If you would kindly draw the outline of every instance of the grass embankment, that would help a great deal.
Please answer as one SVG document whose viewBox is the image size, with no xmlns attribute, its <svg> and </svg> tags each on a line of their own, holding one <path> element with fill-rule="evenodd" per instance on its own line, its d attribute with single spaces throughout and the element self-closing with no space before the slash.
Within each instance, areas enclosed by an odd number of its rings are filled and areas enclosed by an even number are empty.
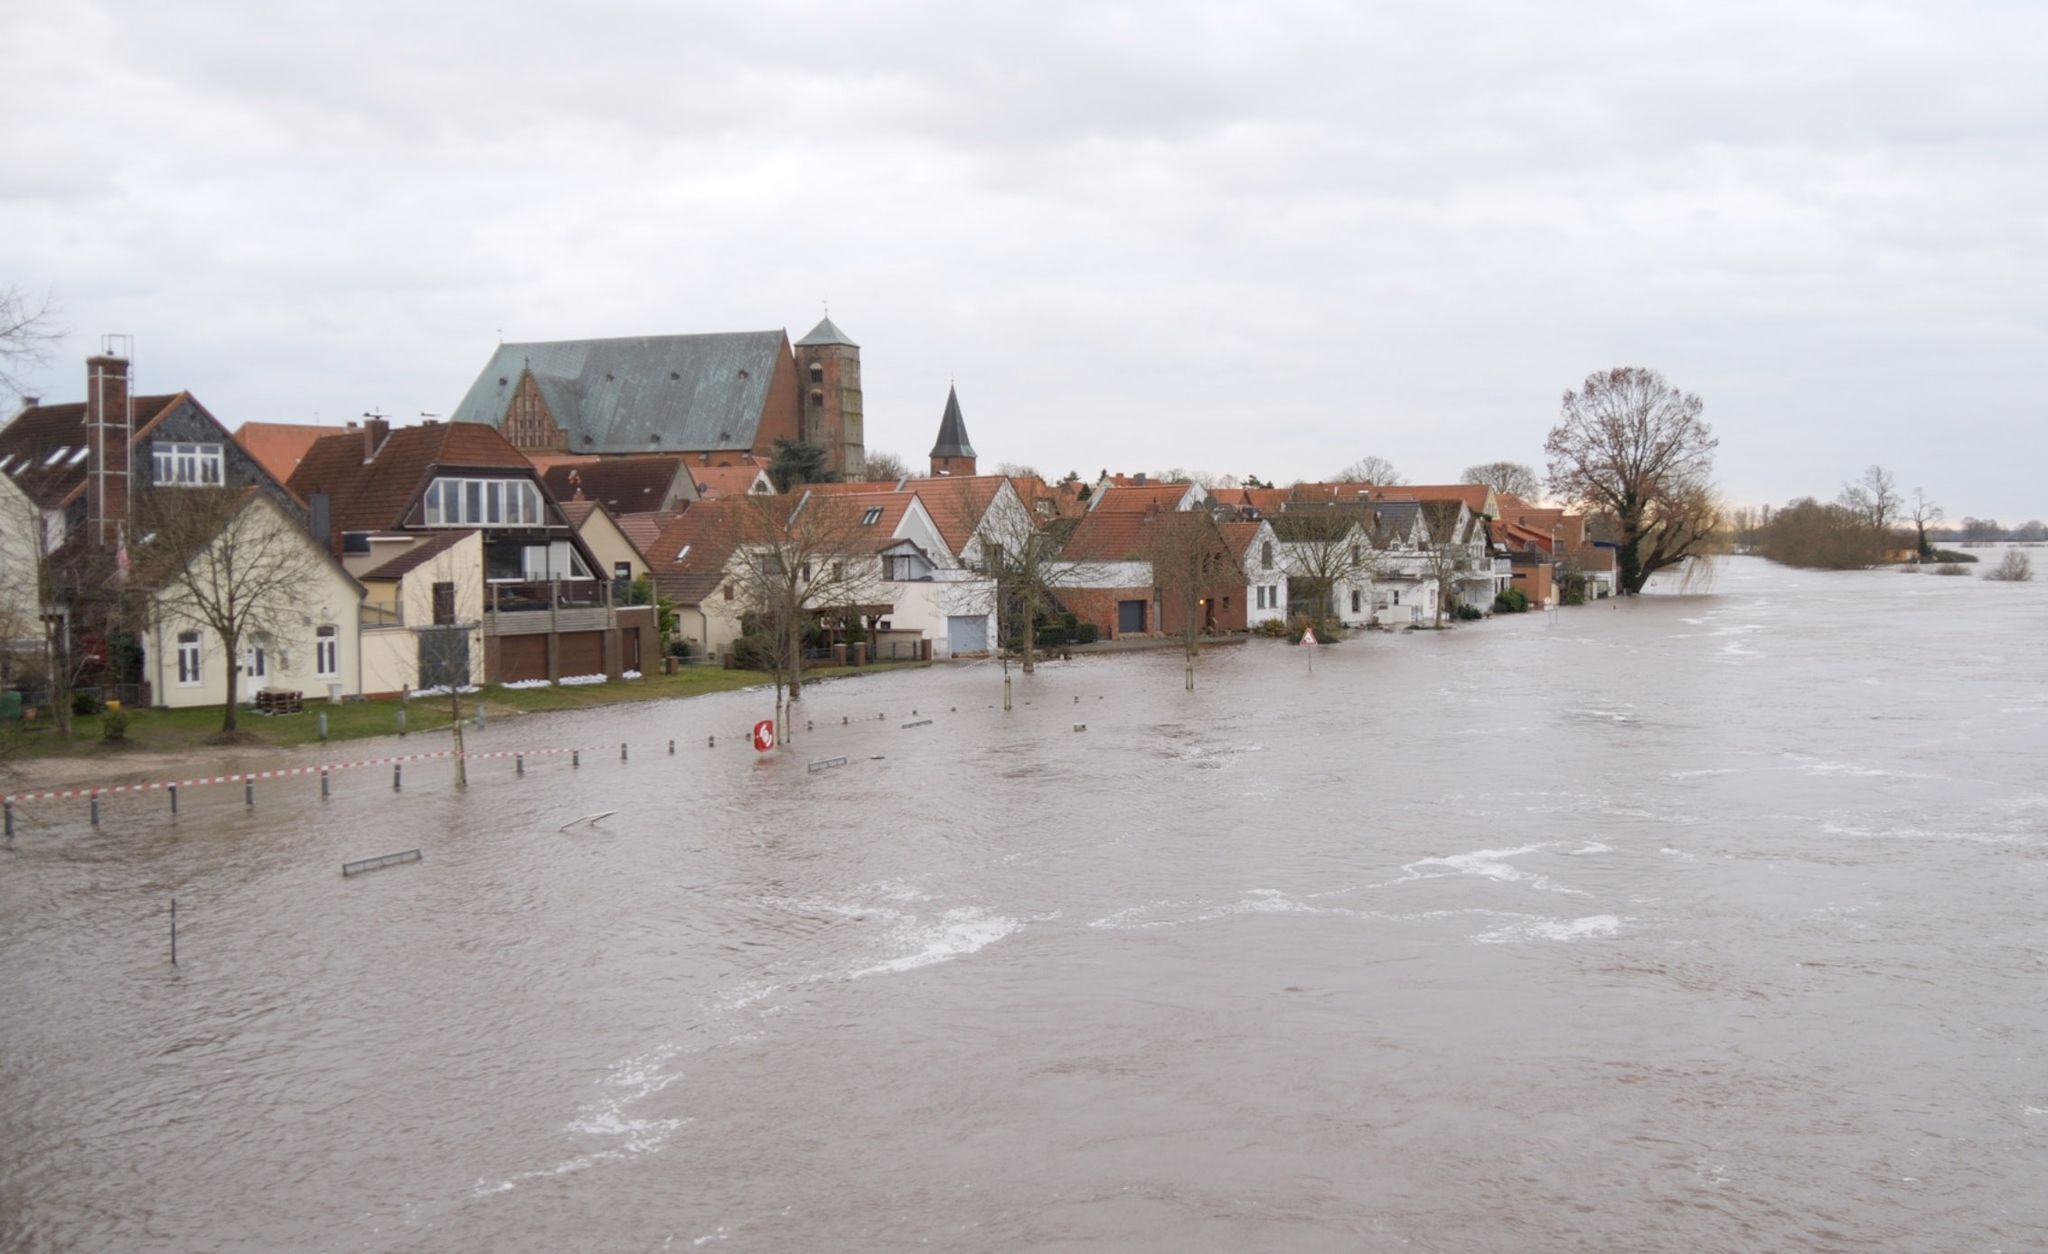
<svg viewBox="0 0 2048 1254">
<path fill-rule="evenodd" d="M 0 732 L 0 761 L 33 758 L 111 757 L 134 752 L 192 752 L 236 747 L 218 743 L 223 714 L 217 706 L 188 709 L 130 709 L 126 738 L 117 742 L 105 741 L 100 715 L 76 716 L 69 740 L 59 735 L 53 722 L 32 732 L 11 726 Z M 771 683 L 772 677 L 762 672 L 687 666 L 674 675 L 650 674 L 638 679 L 597 684 L 509 690 L 495 686 L 461 697 L 466 718 L 482 703 L 487 717 L 595 707 L 642 701 L 691 697 Z M 319 742 L 318 714 L 326 713 L 330 742 L 396 735 L 400 708 L 405 710 L 405 730 L 411 734 L 445 729 L 451 723 L 449 698 L 416 696 L 403 704 L 395 698 L 330 705 L 309 703 L 302 714 L 266 716 L 244 708 L 238 719 L 242 747 L 291 747 Z M 886 667 L 822 668 L 806 672 L 807 681 L 923 664 L 893 663 Z"/>
</svg>

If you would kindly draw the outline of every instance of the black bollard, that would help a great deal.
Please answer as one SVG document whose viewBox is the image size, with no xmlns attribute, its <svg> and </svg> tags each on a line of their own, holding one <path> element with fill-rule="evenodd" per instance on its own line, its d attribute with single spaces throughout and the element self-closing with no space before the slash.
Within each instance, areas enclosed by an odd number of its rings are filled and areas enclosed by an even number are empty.
<svg viewBox="0 0 2048 1254">
<path fill-rule="evenodd" d="M 572 750 L 572 768 L 580 768 L 580 749 Z"/>
<path fill-rule="evenodd" d="M 707 747 L 711 748 L 715 748 L 715 735 L 707 736 Z"/>
<path fill-rule="evenodd" d="M 324 768 L 320 772 L 321 795 L 322 799 L 327 799 L 330 795 L 330 780 L 328 771 Z"/>
<path fill-rule="evenodd" d="M 178 796 L 178 789 L 177 785 L 173 784 L 168 786 L 171 812 L 173 816 L 177 816 L 179 807 Z"/>
<path fill-rule="evenodd" d="M 13 803 L 10 799 L 4 803 L 4 834 L 11 841 L 14 835 L 15 828 Z"/>
<path fill-rule="evenodd" d="M 670 756 L 675 755 L 675 740 L 671 737 L 667 743 L 667 751 Z"/>
<path fill-rule="evenodd" d="M 253 808 L 254 803 L 253 790 L 253 781 L 249 781 L 245 780 L 245 805 Z"/>
<path fill-rule="evenodd" d="M 393 787 L 394 792 L 400 791 L 402 786 L 402 764 L 394 764 Z"/>
<path fill-rule="evenodd" d="M 91 825 L 97 828 L 100 824 L 100 806 L 97 792 L 91 794 L 90 803 L 90 817 Z"/>
<path fill-rule="evenodd" d="M 522 752 L 515 754 L 515 770 L 517 776 L 523 777 L 524 773 L 524 756 Z"/>
<path fill-rule="evenodd" d="M 622 741 L 620 752 L 620 762 L 628 762 L 628 747 L 626 743 Z"/>
</svg>

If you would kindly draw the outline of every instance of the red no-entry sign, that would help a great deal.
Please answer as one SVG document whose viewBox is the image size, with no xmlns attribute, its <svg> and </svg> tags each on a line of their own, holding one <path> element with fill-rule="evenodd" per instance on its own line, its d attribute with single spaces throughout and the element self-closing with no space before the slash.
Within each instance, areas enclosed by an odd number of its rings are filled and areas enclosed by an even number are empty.
<svg viewBox="0 0 2048 1254">
<path fill-rule="evenodd" d="M 775 723 L 771 720 L 762 720 L 754 726 L 752 734 L 753 745 L 758 751 L 765 752 L 775 749 L 776 735 Z"/>
</svg>

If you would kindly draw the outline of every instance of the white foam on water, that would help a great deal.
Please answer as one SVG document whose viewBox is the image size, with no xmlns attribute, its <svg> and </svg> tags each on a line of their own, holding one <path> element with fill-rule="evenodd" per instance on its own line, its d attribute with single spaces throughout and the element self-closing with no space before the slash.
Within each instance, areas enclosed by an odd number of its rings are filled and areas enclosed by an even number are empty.
<svg viewBox="0 0 2048 1254">
<path fill-rule="evenodd" d="M 1846 775 L 1856 777 L 1885 777 L 1892 773 L 1879 769 L 1857 767 L 1846 763 L 1831 761 L 1819 761 L 1802 764 L 1801 768 L 1804 773 L 1818 775 Z"/>
<path fill-rule="evenodd" d="M 857 979 L 872 975 L 905 972 L 971 954 L 1014 933 L 1022 927 L 1021 921 L 988 913 L 976 907 L 962 907 L 946 911 L 936 923 L 912 926 L 906 930 L 914 948 L 911 952 L 853 972 L 849 978 Z"/>
<path fill-rule="evenodd" d="M 1548 877 L 1524 871 L 1509 863 L 1509 859 L 1559 847 L 1562 842 L 1544 842 L 1507 849 L 1485 850 L 1420 860 L 1403 865 L 1403 876 L 1377 888 L 1414 880 L 1423 880 L 1455 875 L 1473 875 L 1505 883 L 1523 883 L 1540 890 L 1580 896 L 1588 895 L 1581 891 L 1554 884 Z M 1446 868 L 1439 871 L 1425 870 L 1434 867 Z"/>
<path fill-rule="evenodd" d="M 1665 777 L 1669 779 L 1684 779 L 1716 776 L 1736 773 L 1736 768 L 1706 768 L 1665 772 Z"/>
<path fill-rule="evenodd" d="M 1677 858 L 1683 861 L 1692 862 L 1698 861 L 1697 855 L 1671 847 L 1660 848 L 1660 854 Z"/>
<path fill-rule="evenodd" d="M 1566 942 L 1599 937 L 1609 937 L 1618 933 L 1622 920 L 1615 915 L 1597 915 L 1568 920 L 1546 919 L 1520 923 L 1481 934 L 1472 939 L 1483 944 L 1518 943 L 1543 940 Z"/>
</svg>

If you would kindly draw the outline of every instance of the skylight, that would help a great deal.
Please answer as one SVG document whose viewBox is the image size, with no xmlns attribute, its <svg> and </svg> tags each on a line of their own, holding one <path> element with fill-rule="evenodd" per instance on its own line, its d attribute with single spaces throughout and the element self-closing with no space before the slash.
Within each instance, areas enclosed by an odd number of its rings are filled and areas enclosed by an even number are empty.
<svg viewBox="0 0 2048 1254">
<path fill-rule="evenodd" d="M 60 460 L 70 451 L 68 447 L 60 445 L 54 449 L 46 458 L 42 464 L 46 467 L 55 465 Z"/>
<path fill-rule="evenodd" d="M 85 458 L 88 452 L 88 447 L 80 447 L 71 455 L 66 464 L 69 465 L 76 465 Z"/>
<path fill-rule="evenodd" d="M 10 453 L 0 457 L 0 473 L 4 473 L 12 463 L 15 455 Z"/>
<path fill-rule="evenodd" d="M 692 546 L 686 543 L 677 554 L 675 560 L 680 561 L 686 558 Z"/>
<path fill-rule="evenodd" d="M 882 507 L 869 507 L 862 518 L 862 525 L 873 525 L 879 521 L 883 512 Z"/>
</svg>

